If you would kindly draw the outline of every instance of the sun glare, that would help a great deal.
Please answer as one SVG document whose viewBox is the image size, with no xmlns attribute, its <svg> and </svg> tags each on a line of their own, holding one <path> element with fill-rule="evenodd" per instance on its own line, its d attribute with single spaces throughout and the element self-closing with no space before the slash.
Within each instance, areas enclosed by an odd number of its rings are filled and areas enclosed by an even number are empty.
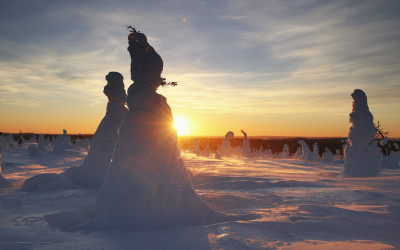
<svg viewBox="0 0 400 250">
<path fill-rule="evenodd" d="M 176 128 L 178 136 L 179 135 L 187 135 L 189 131 L 189 125 L 187 121 L 184 117 L 180 116 L 174 118 L 174 127 Z"/>
</svg>

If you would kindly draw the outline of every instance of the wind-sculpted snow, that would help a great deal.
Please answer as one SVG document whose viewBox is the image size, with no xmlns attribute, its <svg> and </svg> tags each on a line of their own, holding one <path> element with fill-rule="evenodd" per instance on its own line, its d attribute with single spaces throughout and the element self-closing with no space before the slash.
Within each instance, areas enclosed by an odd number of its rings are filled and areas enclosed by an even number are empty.
<svg viewBox="0 0 400 250">
<path fill-rule="evenodd" d="M 125 117 L 127 110 L 124 105 L 126 101 L 126 93 L 124 88 L 123 77 L 119 72 L 111 72 L 106 76 L 107 84 L 104 88 L 104 93 L 109 99 L 105 116 L 100 123 L 91 141 L 91 146 L 86 158 L 81 166 L 75 166 L 68 169 L 59 175 L 53 174 L 43 174 L 39 176 L 35 176 L 25 181 L 22 187 L 23 191 L 38 191 L 74 188 L 78 186 L 83 186 L 93 188 L 98 188 L 102 185 L 112 158 L 114 153 L 114 149 L 119 137 L 119 129 Z M 53 152 L 59 154 L 65 154 L 66 150 L 66 144 L 70 145 L 66 136 L 66 130 L 64 134 L 57 137 Z"/>
<path fill-rule="evenodd" d="M 241 130 L 242 134 L 243 132 L 244 140 L 241 153 L 241 157 L 250 158 L 252 158 L 252 151 L 250 145 L 249 138 L 248 140 L 247 133 L 243 130 Z"/>
<path fill-rule="evenodd" d="M 220 159 L 222 157 L 228 157 L 233 155 L 233 150 L 231 146 L 230 139 L 234 137 L 234 133 L 232 131 L 228 131 L 225 136 L 222 142 L 222 144 L 218 147 L 217 154 L 214 156 L 218 159 Z"/>
<path fill-rule="evenodd" d="M 353 99 L 353 109 L 349 116 L 352 125 L 349 130 L 348 140 L 348 144 L 345 149 L 345 163 L 342 172 L 343 176 L 354 177 L 358 177 L 379 176 L 382 167 L 381 164 L 381 153 L 375 140 L 376 129 L 373 122 L 373 116 L 369 110 L 366 94 L 361 89 L 356 89 L 351 95 Z"/>
<path fill-rule="evenodd" d="M 53 153 L 58 154 L 64 154 L 65 152 L 65 146 L 66 136 L 64 135 L 58 135 L 55 140 L 55 144 L 53 149 Z"/>
<path fill-rule="evenodd" d="M 124 105 L 126 101 L 126 95 L 122 75 L 116 72 L 110 72 L 106 77 L 108 83 L 104 88 L 104 93 L 110 100 L 107 105 L 107 111 L 105 116 L 100 123 L 91 141 L 91 146 L 87 156 L 81 166 L 71 168 L 65 171 L 65 175 L 74 182 L 79 185 L 84 186 L 98 188 L 102 185 L 110 164 L 114 151 L 115 146 L 119 138 L 119 130 L 125 118 L 127 111 L 126 107 Z"/>
<path fill-rule="evenodd" d="M 302 151 L 301 158 L 301 159 L 311 161 L 315 160 L 314 159 L 314 152 L 312 152 L 309 148 L 307 144 L 304 140 L 299 140 L 298 143 L 300 144 L 301 148 L 301 153 Z"/>
<path fill-rule="evenodd" d="M 140 33 L 131 33 L 129 37 L 129 51 L 132 59 L 131 68 L 132 78 L 135 82 L 129 87 L 127 101 L 129 111 L 120 130 L 120 138 L 116 146 L 112 162 L 94 205 L 88 209 L 60 213 L 46 216 L 46 220 L 50 225 L 66 230 L 87 230 L 91 231 L 115 229 L 130 231 L 156 230 L 186 226 L 198 226 L 233 220 L 254 218 L 254 215 L 232 215 L 219 212 L 211 208 L 202 201 L 192 186 L 191 181 L 181 158 L 177 140 L 177 134 L 173 126 L 173 116 L 165 97 L 155 92 L 161 83 L 162 59 L 147 42 L 146 37 Z"/>
<path fill-rule="evenodd" d="M 323 161 L 326 162 L 332 162 L 334 161 L 334 157 L 331 151 L 327 148 L 325 148 L 325 151 L 323 157 Z"/>
<path fill-rule="evenodd" d="M 45 141 L 44 136 L 43 134 L 40 134 L 38 138 L 37 148 L 38 150 L 43 152 L 44 150 L 45 152 L 45 143 L 46 145 Z"/>
</svg>

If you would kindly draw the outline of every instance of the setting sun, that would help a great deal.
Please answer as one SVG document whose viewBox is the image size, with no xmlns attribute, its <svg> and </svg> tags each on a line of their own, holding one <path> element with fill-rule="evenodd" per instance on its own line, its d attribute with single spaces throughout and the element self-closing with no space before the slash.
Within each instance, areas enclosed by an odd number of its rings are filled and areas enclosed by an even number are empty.
<svg viewBox="0 0 400 250">
<path fill-rule="evenodd" d="M 176 128 L 178 136 L 179 135 L 187 135 L 189 131 L 189 126 L 188 122 L 184 117 L 180 116 L 174 118 L 174 127 Z"/>
</svg>

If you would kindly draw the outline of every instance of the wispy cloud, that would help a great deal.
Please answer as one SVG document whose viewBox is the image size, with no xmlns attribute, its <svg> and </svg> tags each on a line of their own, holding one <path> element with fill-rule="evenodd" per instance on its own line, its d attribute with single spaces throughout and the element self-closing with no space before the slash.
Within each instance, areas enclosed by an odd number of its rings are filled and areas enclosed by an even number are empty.
<svg viewBox="0 0 400 250">
<path fill-rule="evenodd" d="M 397 110 L 400 106 L 398 99 L 400 95 L 400 31 L 400 17 L 396 14 L 400 7 L 399 1 L 265 1 L 259 0 L 249 1 L 231 0 L 210 2 L 169 0 L 144 2 L 138 1 L 90 1 L 83 3 L 72 1 L 57 1 L 50 3 L 38 1 L 27 1 L 23 4 L 13 0 L 2 9 L 0 20 L 0 98 L 5 104 L 42 106 L 58 104 L 62 108 L 68 109 L 68 101 L 86 105 L 97 105 L 105 101 L 102 91 L 105 81 L 104 76 L 110 71 L 120 71 L 125 77 L 126 87 L 131 83 L 129 69 L 130 59 L 126 49 L 127 45 L 125 25 L 133 25 L 148 35 L 148 39 L 164 60 L 164 76 L 170 81 L 178 81 L 178 87 L 159 90 L 168 97 L 173 109 L 184 109 L 202 113 L 246 115 L 281 114 L 288 117 L 292 114 L 329 114 L 346 117 L 351 105 L 350 93 L 356 88 L 365 89 L 371 103 L 379 106 L 379 110 Z"/>
</svg>

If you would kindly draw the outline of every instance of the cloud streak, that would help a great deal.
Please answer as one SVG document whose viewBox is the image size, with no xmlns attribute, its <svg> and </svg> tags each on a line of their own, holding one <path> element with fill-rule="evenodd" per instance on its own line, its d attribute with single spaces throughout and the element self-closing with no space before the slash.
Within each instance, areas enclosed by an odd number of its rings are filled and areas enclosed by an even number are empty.
<svg viewBox="0 0 400 250">
<path fill-rule="evenodd" d="M 130 59 L 126 49 L 127 45 L 125 25 L 133 25 L 148 35 L 149 40 L 164 60 L 164 76 L 169 81 L 176 81 L 180 84 L 175 88 L 160 89 L 161 93 L 167 96 L 174 110 L 183 109 L 201 113 L 261 116 L 271 114 L 281 114 L 289 119 L 291 115 L 306 114 L 314 115 L 329 114 L 344 118 L 351 109 L 350 93 L 356 88 L 366 90 L 371 106 L 379 106 L 378 111 L 385 110 L 385 119 L 392 121 L 390 126 L 400 125 L 398 118 L 390 117 L 390 111 L 394 112 L 399 109 L 400 84 L 399 15 L 400 4 L 396 1 L 261 1 L 247 1 L 233 0 L 210 2 L 168 0 L 146 2 L 114 1 L 112 5 L 105 1 L 90 1 L 83 4 L 76 1 L 58 1 L 51 3 L 36 1 L 28 1 L 23 5 L 15 1 L 8 4 L 3 8 L 0 19 L 0 98 L 5 104 L 33 106 L 60 105 L 60 109 L 68 109 L 68 101 L 85 105 L 98 105 L 104 102 L 102 88 L 105 83 L 104 76 L 110 71 L 120 71 L 125 77 L 126 87 L 131 83 L 129 69 Z"/>
</svg>

